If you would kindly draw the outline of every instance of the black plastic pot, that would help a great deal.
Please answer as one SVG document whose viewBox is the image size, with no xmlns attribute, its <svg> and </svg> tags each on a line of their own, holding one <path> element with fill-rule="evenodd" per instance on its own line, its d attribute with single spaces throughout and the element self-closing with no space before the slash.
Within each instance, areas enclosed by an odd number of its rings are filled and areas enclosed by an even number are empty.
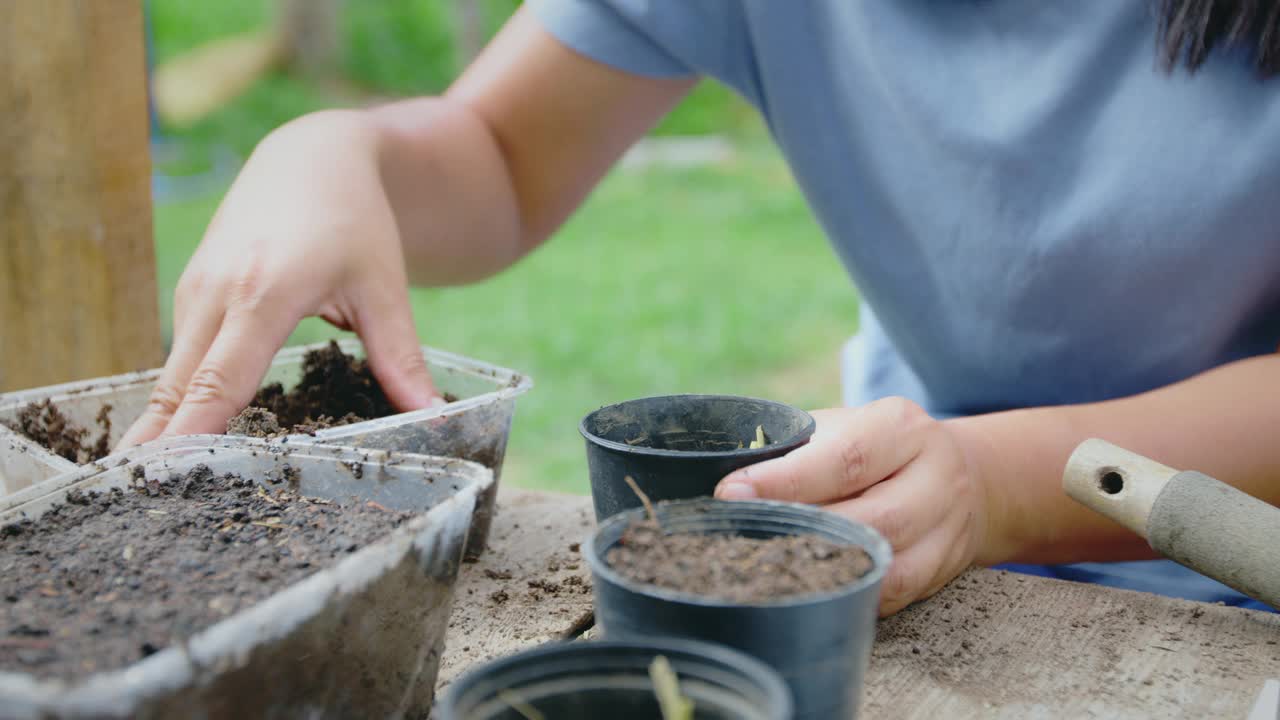
<svg viewBox="0 0 1280 720">
<path fill-rule="evenodd" d="M 743 605 L 683 593 L 627 580 L 606 564 L 607 552 L 618 543 L 627 525 L 643 517 L 643 509 L 619 514 L 602 523 L 583 551 L 593 572 L 596 621 L 609 641 L 662 636 L 675 636 L 719 643 L 745 651 L 777 670 L 792 690 L 797 719 L 855 718 L 857 714 L 865 672 L 875 634 L 881 580 L 891 561 L 891 546 L 873 529 L 811 506 L 763 501 L 728 502 L 705 499 L 658 504 L 657 513 L 666 532 L 730 533 L 752 537 L 812 534 L 840 543 L 856 544 L 866 549 L 875 566 L 859 580 L 834 592 L 790 598 L 767 604 Z"/>
<path fill-rule="evenodd" d="M 677 674 L 682 694 L 694 702 L 697 720 L 790 720 L 793 716 L 789 690 L 776 673 L 757 660 L 723 646 L 672 638 L 654 638 L 633 642 L 573 642 L 549 644 L 485 664 L 451 684 L 436 709 L 437 720 L 523 720 L 529 716 L 514 708 L 514 701 L 527 704 L 549 720 L 655 720 L 662 716 L 648 674 L 649 664 L 660 654 L 666 657 Z"/>
<path fill-rule="evenodd" d="M 639 499 L 624 480 L 629 475 L 653 501 L 685 499 L 710 496 L 718 482 L 732 471 L 771 458 L 782 456 L 808 442 L 817 424 L 808 413 L 780 402 L 744 397 L 716 395 L 673 395 L 638 399 L 608 406 L 586 415 L 579 427 L 586 440 L 587 456 L 595 512 L 598 521 L 641 505 Z M 762 448 L 748 449 L 760 426 L 769 444 Z"/>
</svg>

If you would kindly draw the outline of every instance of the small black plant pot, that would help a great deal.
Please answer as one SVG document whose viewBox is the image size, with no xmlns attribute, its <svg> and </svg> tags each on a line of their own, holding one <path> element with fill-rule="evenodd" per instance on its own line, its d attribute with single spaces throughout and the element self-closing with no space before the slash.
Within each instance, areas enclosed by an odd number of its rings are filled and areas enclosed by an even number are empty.
<svg viewBox="0 0 1280 720">
<path fill-rule="evenodd" d="M 678 677 L 681 693 L 694 702 L 696 720 L 792 720 L 790 692 L 775 671 L 751 657 L 722 646 L 674 638 L 651 638 L 632 642 L 605 641 L 553 643 L 494 661 L 475 669 L 449 686 L 436 709 L 437 720 L 526 720 L 530 707 L 549 720 L 655 720 L 662 717 L 648 672 L 654 657 L 665 655 Z"/>
<path fill-rule="evenodd" d="M 872 570 L 857 580 L 833 592 L 785 598 L 767 604 L 740 604 L 683 593 L 626 579 L 607 564 L 608 551 L 618 544 L 628 524 L 644 518 L 643 510 L 624 512 L 603 522 L 583 550 L 593 574 L 596 621 L 607 640 L 626 640 L 660 636 L 681 637 L 723 644 L 746 652 L 777 670 L 791 689 L 797 719 L 855 718 L 859 707 L 864 676 L 875 634 L 881 581 L 891 561 L 891 546 L 873 529 L 811 506 L 764 501 L 730 502 L 702 499 L 657 504 L 657 513 L 665 532 L 725 533 L 760 538 L 782 535 L 813 534 L 833 542 L 861 546 L 873 561 Z"/>
<path fill-rule="evenodd" d="M 653 501 L 685 499 L 710 496 L 719 480 L 737 469 L 783 455 L 807 443 L 817 426 L 812 416 L 801 410 L 778 402 L 744 397 L 716 395 L 673 395 L 638 399 L 607 406 L 586 415 L 579 428 L 585 438 L 593 501 L 598 522 L 641 503 L 624 478 L 630 476 Z M 760 426 L 768 443 L 764 448 L 748 448 Z"/>
</svg>

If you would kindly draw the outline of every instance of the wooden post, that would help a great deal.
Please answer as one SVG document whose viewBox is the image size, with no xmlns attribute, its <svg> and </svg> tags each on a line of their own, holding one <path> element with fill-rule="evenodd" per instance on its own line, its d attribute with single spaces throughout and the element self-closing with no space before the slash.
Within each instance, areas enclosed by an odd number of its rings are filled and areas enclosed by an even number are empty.
<svg viewBox="0 0 1280 720">
<path fill-rule="evenodd" d="M 149 134 L 142 6 L 138 0 L 27 0 L 0 3 L 0 391 L 155 367 L 161 358 L 150 192 Z"/>
</svg>

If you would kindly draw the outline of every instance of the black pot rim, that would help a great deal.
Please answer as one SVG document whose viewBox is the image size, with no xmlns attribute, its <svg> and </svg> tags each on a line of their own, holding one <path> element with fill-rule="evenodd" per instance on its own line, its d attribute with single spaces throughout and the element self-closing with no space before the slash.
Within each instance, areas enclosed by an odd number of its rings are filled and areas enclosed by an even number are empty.
<svg viewBox="0 0 1280 720">
<path fill-rule="evenodd" d="M 786 717 L 790 717 L 794 708 L 791 690 L 775 669 L 752 655 L 720 643 L 673 636 L 655 636 L 642 640 L 630 640 L 554 641 L 488 661 L 473 668 L 450 684 L 440 699 L 442 705 L 453 705 L 467 685 L 463 682 L 467 677 L 496 673 L 526 662 L 533 658 L 584 653 L 605 653 L 617 649 L 653 651 L 657 654 L 673 655 L 681 652 L 702 657 L 734 669 L 760 685 L 765 695 L 777 704 L 776 710 Z"/>
<path fill-rule="evenodd" d="M 859 523 L 810 505 L 768 500 L 745 500 L 725 501 L 708 498 L 658 502 L 658 506 L 714 504 L 720 506 L 761 507 L 802 511 L 806 517 L 815 511 L 824 512 L 837 522 L 856 530 L 864 530 L 870 534 L 872 543 L 862 546 L 873 562 L 872 569 L 856 580 L 832 591 L 793 596 L 766 603 L 738 603 L 668 589 L 631 580 L 614 570 L 596 548 L 596 541 L 607 529 L 642 518 L 647 512 L 645 508 L 634 508 L 614 515 L 601 522 L 582 545 L 587 563 L 593 574 L 628 591 L 663 601 L 705 607 L 761 608 L 800 607 L 825 603 L 837 598 L 854 594 L 881 581 L 892 560 L 892 549 L 887 540 L 871 526 Z"/>
<path fill-rule="evenodd" d="M 600 407 L 584 416 L 579 425 L 579 432 L 587 441 L 603 447 L 632 454 L 665 457 L 700 458 L 745 457 L 776 455 L 779 448 L 790 450 L 805 444 L 816 430 L 816 420 L 806 411 L 778 401 L 755 397 L 723 394 L 674 394 L 635 398 Z M 663 449 L 623 443 L 607 439 L 593 433 L 587 427 L 588 421 L 602 411 L 641 401 L 658 399 L 682 399 L 748 401 L 775 406 L 799 413 L 807 418 L 807 423 L 800 431 L 784 440 L 774 442 L 761 448 L 747 448 L 719 451 L 688 451 Z"/>
</svg>

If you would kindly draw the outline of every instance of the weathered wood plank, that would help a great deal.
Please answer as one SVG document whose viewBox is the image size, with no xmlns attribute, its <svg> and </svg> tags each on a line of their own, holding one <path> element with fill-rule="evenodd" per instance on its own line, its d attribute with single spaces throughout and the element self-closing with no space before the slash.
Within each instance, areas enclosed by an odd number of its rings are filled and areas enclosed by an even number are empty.
<svg viewBox="0 0 1280 720">
<path fill-rule="evenodd" d="M 437 686 L 442 687 L 473 664 L 572 635 L 576 631 L 584 629 L 592 616 L 590 574 L 576 547 L 589 533 L 594 521 L 590 497 L 506 490 L 499 493 L 498 506 L 486 553 L 475 563 L 462 566 Z"/>
<path fill-rule="evenodd" d="M 869 718 L 1051 718 L 1078 717 L 1244 718 L 1266 679 L 1280 670 L 1280 616 L 1062 581 L 983 570 L 959 578 L 932 599 L 881 622 L 867 683 L 864 715 Z"/>
<path fill-rule="evenodd" d="M 0 3 L 0 224 L 0 391 L 155 367 L 161 358 L 152 230 L 146 77 L 141 3 L 131 0 L 102 1 L 45 0 Z"/>
<path fill-rule="evenodd" d="M 1095 586 L 977 569 L 956 580 L 935 597 L 881 622 L 864 690 L 863 718 L 1071 718 L 1080 717 L 1245 718 L 1266 678 L 1280 674 L 1280 616 Z M 492 551 L 462 574 L 441 675 L 443 685 L 472 664 L 579 632 L 590 617 L 590 592 L 550 595 L 529 592 L 528 580 L 542 578 L 550 556 L 560 568 L 553 576 L 564 587 L 567 576 L 589 588 L 588 569 L 567 549 L 590 531 L 590 498 L 514 491 L 501 495 Z M 490 578 L 486 571 L 511 572 L 511 579 Z M 509 593 L 506 602 L 492 602 L 493 592 Z"/>
</svg>

